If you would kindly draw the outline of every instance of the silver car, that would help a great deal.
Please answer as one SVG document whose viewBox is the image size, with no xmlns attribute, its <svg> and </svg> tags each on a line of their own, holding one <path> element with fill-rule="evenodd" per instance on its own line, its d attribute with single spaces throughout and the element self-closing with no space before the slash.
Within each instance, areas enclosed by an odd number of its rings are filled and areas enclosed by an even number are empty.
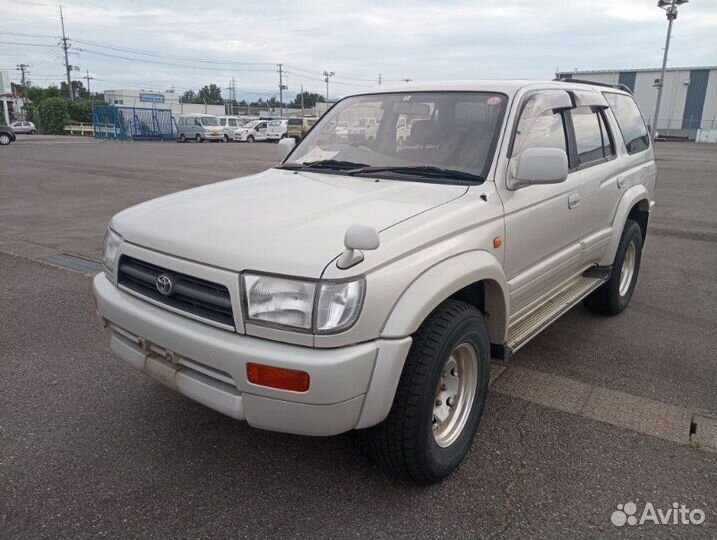
<svg viewBox="0 0 717 540">
<path fill-rule="evenodd" d="M 114 355 L 178 392 L 227 415 L 262 429 L 323 436 L 361 429 L 369 453 L 388 470 L 420 483 L 436 483 L 455 469 L 470 449 L 488 396 L 491 358 L 507 359 L 580 301 L 598 314 L 615 315 L 627 309 L 635 288 L 655 190 L 656 169 L 652 143 L 640 112 L 630 93 L 607 85 L 512 80 L 425 84 L 363 93 L 339 100 L 297 144 L 289 137 L 278 142 L 279 165 L 258 174 L 199 187 L 134 206 L 114 216 L 105 235 L 104 271 L 93 279 L 97 308 Z M 586 340 L 607 339 L 611 326 L 594 317 L 574 332 Z M 336 125 L 362 123 L 373 129 L 357 139 L 337 137 Z"/>
<path fill-rule="evenodd" d="M 16 134 L 36 134 L 37 132 L 36 126 L 33 122 L 25 121 L 18 121 L 10 124 Z"/>
</svg>

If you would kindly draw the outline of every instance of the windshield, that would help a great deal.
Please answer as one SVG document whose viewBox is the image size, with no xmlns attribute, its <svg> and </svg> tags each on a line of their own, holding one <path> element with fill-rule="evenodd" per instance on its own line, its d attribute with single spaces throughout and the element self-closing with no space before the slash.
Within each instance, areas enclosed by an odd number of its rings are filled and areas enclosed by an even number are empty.
<svg viewBox="0 0 717 540">
<path fill-rule="evenodd" d="M 243 126 L 246 128 L 248 128 L 250 129 L 255 127 L 261 121 L 256 120 L 254 121 L 249 122 Z"/>
<path fill-rule="evenodd" d="M 288 125 L 295 126 L 300 126 L 304 123 L 303 122 L 301 118 L 293 118 L 288 120 Z"/>
<path fill-rule="evenodd" d="M 494 149 L 508 99 L 502 94 L 483 92 L 420 92 L 416 93 L 395 93 L 349 97 L 341 101 L 326 114 L 289 157 L 290 164 L 309 164 L 326 161 L 360 164 L 364 167 L 398 169 L 415 168 L 447 169 L 468 173 L 485 179 L 491 163 Z"/>
<path fill-rule="evenodd" d="M 268 125 L 274 127 L 281 126 L 283 122 L 282 120 L 272 120 L 274 121 L 270 121 Z"/>
<path fill-rule="evenodd" d="M 215 126 L 219 125 L 219 122 L 217 117 L 201 117 L 201 119 L 200 120 L 203 126 Z"/>
</svg>

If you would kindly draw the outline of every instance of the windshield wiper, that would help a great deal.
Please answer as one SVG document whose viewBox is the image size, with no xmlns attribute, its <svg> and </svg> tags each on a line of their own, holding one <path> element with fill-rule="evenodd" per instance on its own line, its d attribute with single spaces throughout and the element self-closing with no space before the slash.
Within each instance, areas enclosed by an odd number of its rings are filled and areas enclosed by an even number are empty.
<svg viewBox="0 0 717 540">
<path fill-rule="evenodd" d="M 368 167 L 369 166 L 366 164 L 354 162 L 330 159 L 321 160 L 301 163 L 295 162 L 287 163 L 278 168 L 291 169 L 302 169 L 306 168 L 313 169 L 349 170 Z"/>
<path fill-rule="evenodd" d="M 383 172 L 387 172 L 399 174 L 414 175 L 431 178 L 442 178 L 448 180 L 471 182 L 482 182 L 485 180 L 482 176 L 453 169 L 449 169 L 431 166 L 378 166 L 370 167 L 362 167 L 347 171 L 349 175 L 367 174 Z"/>
</svg>

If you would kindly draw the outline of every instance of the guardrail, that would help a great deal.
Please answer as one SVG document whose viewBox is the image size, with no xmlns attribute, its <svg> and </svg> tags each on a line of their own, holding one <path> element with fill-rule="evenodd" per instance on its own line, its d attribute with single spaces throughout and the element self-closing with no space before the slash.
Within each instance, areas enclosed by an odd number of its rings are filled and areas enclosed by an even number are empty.
<svg viewBox="0 0 717 540">
<path fill-rule="evenodd" d="M 81 123 L 77 124 L 73 124 L 65 126 L 64 129 L 65 132 L 69 132 L 70 135 L 74 135 L 78 134 L 82 136 L 88 135 L 93 137 L 94 133 L 94 129 L 93 124 L 88 124 Z"/>
</svg>

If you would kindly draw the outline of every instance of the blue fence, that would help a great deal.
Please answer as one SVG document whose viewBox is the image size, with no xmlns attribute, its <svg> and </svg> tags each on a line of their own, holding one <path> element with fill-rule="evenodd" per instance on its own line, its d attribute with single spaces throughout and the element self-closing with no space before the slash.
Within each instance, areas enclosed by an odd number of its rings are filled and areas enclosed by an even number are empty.
<svg viewBox="0 0 717 540">
<path fill-rule="evenodd" d="M 95 138 L 123 140 L 173 140 L 175 136 L 174 125 L 171 110 L 167 109 L 111 106 L 105 105 L 93 105 L 93 125 Z"/>
</svg>

